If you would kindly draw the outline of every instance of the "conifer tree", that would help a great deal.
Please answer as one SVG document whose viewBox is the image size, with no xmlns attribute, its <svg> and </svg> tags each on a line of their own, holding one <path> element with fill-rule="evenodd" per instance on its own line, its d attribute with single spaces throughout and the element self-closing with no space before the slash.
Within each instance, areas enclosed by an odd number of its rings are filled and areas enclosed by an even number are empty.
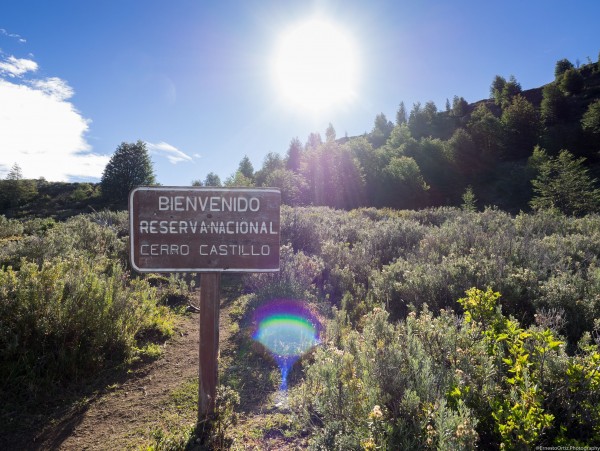
<svg viewBox="0 0 600 451">
<path fill-rule="evenodd" d="M 583 130 L 600 137 L 600 100 L 597 100 L 589 105 L 587 110 L 584 114 L 581 121 L 582 126 Z"/>
<path fill-rule="evenodd" d="M 207 174 L 207 175 L 204 182 L 204 186 L 209 187 L 221 187 L 222 183 L 220 178 L 216 173 L 212 172 L 211 172 Z"/>
<path fill-rule="evenodd" d="M 529 204 L 536 209 L 544 209 L 555 208 L 568 215 L 582 215 L 587 213 L 598 212 L 600 207 L 600 191 L 597 187 L 597 180 L 591 178 L 587 169 L 584 165 L 585 158 L 575 158 L 568 150 L 562 150 L 556 158 L 548 157 L 544 151 L 537 150 L 534 154 L 538 169 L 538 176 L 532 182 L 535 195 Z"/>
<path fill-rule="evenodd" d="M 294 172 L 299 172 L 300 168 L 302 149 L 302 145 L 299 139 L 297 137 L 291 140 L 287 153 L 286 158 L 286 169 L 290 170 Z"/>
<path fill-rule="evenodd" d="M 238 170 L 242 175 L 248 179 L 253 179 L 254 175 L 254 168 L 247 155 L 245 155 L 242 159 L 239 164 Z"/>
<path fill-rule="evenodd" d="M 137 186 L 148 185 L 152 185 L 156 183 L 153 169 L 153 165 L 147 150 L 146 145 L 143 141 L 139 140 L 135 143 L 121 143 L 118 147 L 106 166 L 101 179 L 101 186 L 102 194 L 107 201 L 114 204 L 122 207 L 127 205 L 128 196 L 130 191 Z"/>
<path fill-rule="evenodd" d="M 407 121 L 407 115 L 405 105 L 403 101 L 401 101 L 398 110 L 396 113 L 396 125 L 400 125 L 406 123 Z"/>
</svg>

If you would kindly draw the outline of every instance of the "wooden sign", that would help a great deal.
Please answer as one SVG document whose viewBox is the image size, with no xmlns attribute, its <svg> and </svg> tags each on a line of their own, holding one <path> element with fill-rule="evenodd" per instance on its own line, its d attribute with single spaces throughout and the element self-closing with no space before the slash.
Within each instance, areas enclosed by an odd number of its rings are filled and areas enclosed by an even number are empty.
<svg viewBox="0 0 600 451">
<path fill-rule="evenodd" d="M 280 214 L 280 190 L 270 188 L 138 187 L 131 192 L 129 200 L 130 230 L 130 255 L 132 267 L 138 272 L 270 272 L 279 270 Z"/>
<path fill-rule="evenodd" d="M 199 391 L 198 402 L 198 425 L 211 419 L 214 411 L 218 378 L 220 272 L 270 272 L 279 271 L 280 215 L 280 190 L 271 188 L 256 189 L 244 188 L 140 187 L 131 191 L 129 199 L 130 239 L 130 258 L 133 269 L 140 272 L 195 272 L 200 273 Z"/>
</svg>

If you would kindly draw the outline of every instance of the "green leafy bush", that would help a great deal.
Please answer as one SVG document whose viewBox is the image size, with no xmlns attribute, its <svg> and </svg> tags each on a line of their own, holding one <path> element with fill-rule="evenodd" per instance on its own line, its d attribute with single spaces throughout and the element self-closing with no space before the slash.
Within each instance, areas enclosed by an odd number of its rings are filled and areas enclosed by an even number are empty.
<svg viewBox="0 0 600 451">
<path fill-rule="evenodd" d="M 291 405 L 300 422 L 311 431 L 311 444 L 314 449 L 528 449 L 543 445 L 569 445 L 586 446 L 598 443 L 600 414 L 598 392 L 600 380 L 597 369 L 600 359 L 597 342 L 592 344 L 589 333 L 581 344 L 579 353 L 573 356 L 566 355 L 564 341 L 549 328 L 535 325 L 525 328 L 515 319 L 504 316 L 498 302 L 499 292 L 471 288 L 459 302 L 465 312 L 462 318 L 447 310 L 442 310 L 436 316 L 425 307 L 420 313 L 410 312 L 403 321 L 391 322 L 386 310 L 376 308 L 362 318 L 360 330 L 352 328 L 344 312 L 338 312 L 329 325 L 324 346 L 316 351 L 312 362 L 306 362 L 304 381 L 292 389 Z"/>
<path fill-rule="evenodd" d="M 256 299 L 260 301 L 280 298 L 295 299 L 316 300 L 316 281 L 321 276 L 322 268 L 322 262 L 319 257 L 306 255 L 302 252 L 294 253 L 291 246 L 283 245 L 280 251 L 280 271 L 275 273 L 254 273 L 247 276 L 245 282 L 247 289 L 256 295 Z"/>
<path fill-rule="evenodd" d="M 18 271 L 10 267 L 0 270 L 0 375 L 2 393 L 38 395 L 54 384 L 63 384 L 89 375 L 109 362 L 119 363 L 132 354 L 138 335 L 152 328 L 159 335 L 172 333 L 166 310 L 157 306 L 156 290 L 140 279 L 130 279 L 117 263 L 101 266 L 81 256 L 63 258 L 56 257 L 39 264 L 23 260 Z"/>
<path fill-rule="evenodd" d="M 337 337 L 315 353 L 314 362 L 307 368 L 305 382 L 293 390 L 292 405 L 298 415 L 313 431 L 313 448 L 318 449 L 430 449 L 452 445 L 460 449 L 471 449 L 477 438 L 475 428 L 477 421 L 469 407 L 462 401 L 452 407 L 446 400 L 446 394 L 455 382 L 455 369 L 444 360 L 438 361 L 430 351 L 438 337 L 422 337 L 423 330 L 436 331 L 445 338 L 455 337 L 447 342 L 456 345 L 458 330 L 455 320 L 448 314 L 436 319 L 427 311 L 419 315 L 411 314 L 406 321 L 396 324 L 389 322 L 388 315 L 384 310 L 377 308 L 363 318 L 364 329 L 360 333 L 343 325 L 343 315 L 338 315 L 333 328 L 345 328 L 342 333 L 329 331 L 328 338 Z"/>
<path fill-rule="evenodd" d="M 58 257 L 79 256 L 98 261 L 114 260 L 119 261 L 121 265 L 127 265 L 126 240 L 124 236 L 119 236 L 118 230 L 89 215 L 80 215 L 61 223 L 51 223 L 45 224 L 31 223 L 35 233 L 23 238 L 17 242 L 12 242 L 0 248 L 0 265 L 10 265 L 17 269 L 20 264 L 20 260 L 24 258 L 30 261 L 35 261 L 39 264 L 47 260 Z"/>
<path fill-rule="evenodd" d="M 600 248 L 600 216 L 590 215 L 580 218 L 567 217 L 555 211 L 542 210 L 529 214 L 522 213 L 514 217 L 497 209 L 487 208 L 479 213 L 465 211 L 455 208 L 443 208 L 414 211 L 360 209 L 347 212 L 320 207 L 282 209 L 282 236 L 284 244 L 290 244 L 295 253 L 301 252 L 322 262 L 322 276 L 312 279 L 313 293 L 344 309 L 354 323 L 378 303 L 384 303 L 394 319 L 406 317 L 411 304 L 417 309 L 426 302 L 434 313 L 445 307 L 461 310 L 455 301 L 471 286 L 488 286 L 503 293 L 501 300 L 503 311 L 523 321 L 526 326 L 534 323 L 536 313 L 545 309 L 561 309 L 565 316 L 559 331 L 567 336 L 570 349 L 574 349 L 578 340 L 599 314 L 600 287 L 598 279 Z"/>
<path fill-rule="evenodd" d="M 7 219 L 4 215 L 0 215 L 0 239 L 10 237 L 14 237 L 18 236 L 22 234 L 24 230 L 23 226 L 20 221 L 12 219 Z"/>
</svg>

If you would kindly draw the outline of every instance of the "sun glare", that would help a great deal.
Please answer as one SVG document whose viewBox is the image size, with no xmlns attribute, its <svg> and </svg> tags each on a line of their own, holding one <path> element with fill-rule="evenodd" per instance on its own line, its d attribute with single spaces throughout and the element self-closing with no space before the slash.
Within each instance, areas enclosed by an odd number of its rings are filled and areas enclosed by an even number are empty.
<svg viewBox="0 0 600 451">
<path fill-rule="evenodd" d="M 279 41 L 273 60 L 273 74 L 279 91 L 287 105 L 314 111 L 321 111 L 339 104 L 352 101 L 356 93 L 357 77 L 357 51 L 352 39 L 342 29 L 330 22 L 315 18 L 291 28 L 283 34 Z"/>
</svg>

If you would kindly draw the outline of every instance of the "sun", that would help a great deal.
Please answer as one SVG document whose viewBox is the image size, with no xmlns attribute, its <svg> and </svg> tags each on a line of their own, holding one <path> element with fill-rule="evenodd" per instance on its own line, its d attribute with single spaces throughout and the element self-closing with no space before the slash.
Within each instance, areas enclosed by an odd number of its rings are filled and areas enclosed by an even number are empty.
<svg viewBox="0 0 600 451">
<path fill-rule="evenodd" d="M 322 111 L 341 104 L 351 102 L 356 95 L 358 76 L 358 65 L 357 48 L 353 40 L 343 29 L 329 21 L 319 18 L 314 18 L 290 28 L 280 37 L 272 62 L 272 71 L 277 88 L 285 103 L 291 107 L 298 107 L 311 111 Z"/>
</svg>

